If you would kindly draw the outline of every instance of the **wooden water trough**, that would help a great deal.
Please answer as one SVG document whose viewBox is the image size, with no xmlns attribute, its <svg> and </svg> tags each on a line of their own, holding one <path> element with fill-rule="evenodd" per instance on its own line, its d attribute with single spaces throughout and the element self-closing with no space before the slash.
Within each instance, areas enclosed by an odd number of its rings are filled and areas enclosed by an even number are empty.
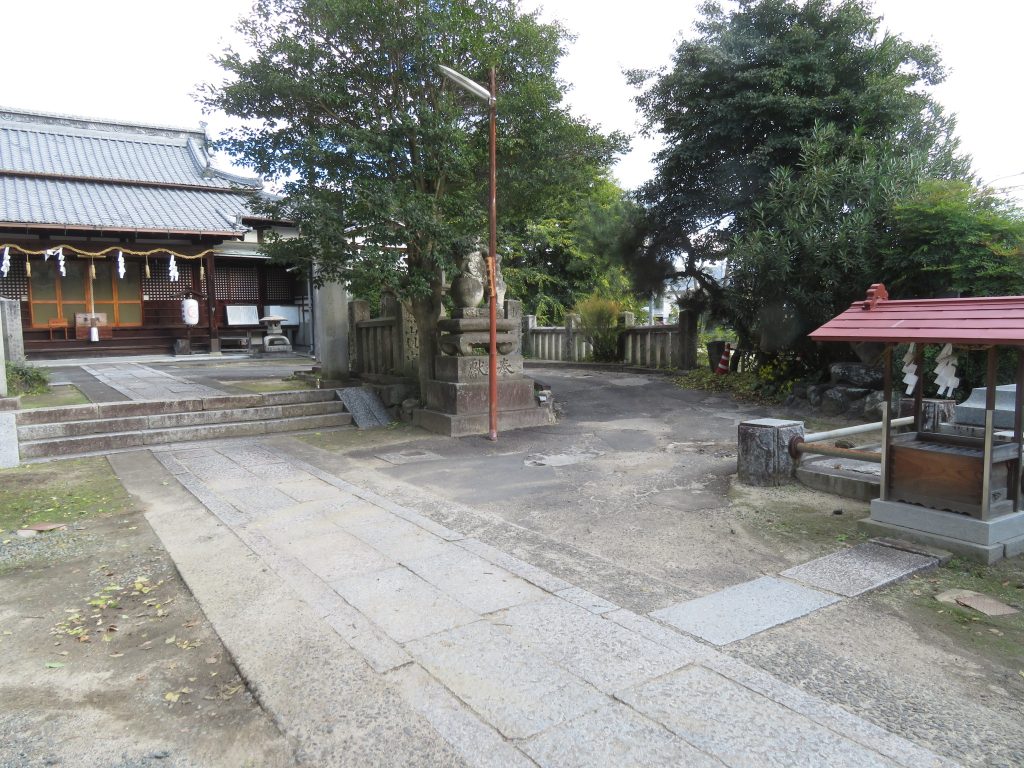
<svg viewBox="0 0 1024 768">
<path fill-rule="evenodd" d="M 863 299 L 809 335 L 817 342 L 872 342 L 884 344 L 884 374 L 883 433 L 879 498 L 871 502 L 871 517 L 864 523 L 873 531 L 938 546 L 988 563 L 1024 552 L 1024 516 L 1022 500 L 1022 429 L 1024 410 L 1024 296 L 917 300 L 890 300 L 883 284 L 874 284 Z M 924 346 L 948 344 L 956 349 L 984 350 L 987 355 L 985 426 L 977 428 L 942 425 L 930 430 L 922 417 Z M 917 378 L 912 388 L 914 431 L 897 435 L 892 429 L 893 349 L 898 344 L 913 344 Z M 998 431 L 994 429 L 998 352 L 1000 346 L 1017 349 L 1016 392 L 1012 431 Z"/>
</svg>

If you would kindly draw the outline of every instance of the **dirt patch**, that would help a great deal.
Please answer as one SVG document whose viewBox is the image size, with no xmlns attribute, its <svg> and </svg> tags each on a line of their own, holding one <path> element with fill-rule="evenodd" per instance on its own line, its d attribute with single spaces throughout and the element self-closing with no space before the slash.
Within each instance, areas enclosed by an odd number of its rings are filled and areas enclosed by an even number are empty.
<svg viewBox="0 0 1024 768">
<path fill-rule="evenodd" d="M 215 632 L 179 577 L 169 557 L 140 511 L 122 509 L 116 515 L 82 516 L 62 532 L 46 533 L 27 539 L 13 538 L 2 546 L 8 565 L 0 580 L 4 595 L 0 618 L 0 765 L 35 766 L 293 766 L 291 747 L 250 694 Z M 9 497 L 12 473 L 4 473 L 4 488 Z M 17 479 L 32 482 L 33 472 L 23 472 Z"/>
</svg>

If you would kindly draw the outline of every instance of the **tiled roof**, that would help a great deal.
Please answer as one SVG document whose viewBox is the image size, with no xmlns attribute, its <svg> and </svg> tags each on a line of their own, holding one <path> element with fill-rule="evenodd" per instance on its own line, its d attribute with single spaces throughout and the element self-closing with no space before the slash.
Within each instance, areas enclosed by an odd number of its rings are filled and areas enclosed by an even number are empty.
<svg viewBox="0 0 1024 768">
<path fill-rule="evenodd" d="M 849 308 L 810 334 L 815 341 L 870 341 L 896 343 L 939 343 L 1024 346 L 1024 296 L 905 300 L 889 300 L 883 285 L 872 286 L 867 300 L 857 301 Z"/>
<path fill-rule="evenodd" d="M 249 194 L 262 188 L 259 179 L 239 177 L 211 168 L 204 131 L 166 128 L 0 109 L 0 223 L 122 230 L 143 230 L 194 233 L 221 233 L 246 231 L 235 216 L 248 214 Z"/>
<path fill-rule="evenodd" d="M 129 186 L 125 185 L 5 176 L 0 172 L 0 226 L 9 223 L 65 226 L 70 228 L 187 233 L 240 233 L 248 230 L 237 218 L 248 214 L 248 197 L 242 194 L 210 193 L 192 189 Z"/>
</svg>

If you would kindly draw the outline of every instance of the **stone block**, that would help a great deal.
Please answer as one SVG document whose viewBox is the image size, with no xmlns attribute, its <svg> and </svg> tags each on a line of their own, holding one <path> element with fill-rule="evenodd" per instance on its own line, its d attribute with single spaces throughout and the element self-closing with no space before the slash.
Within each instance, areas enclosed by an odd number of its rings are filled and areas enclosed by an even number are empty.
<svg viewBox="0 0 1024 768">
<path fill-rule="evenodd" d="M 522 747 L 539 765 L 566 768 L 621 768 L 625 766 L 685 766 L 689 768 L 721 768 L 722 763 L 698 750 L 658 724 L 620 703 L 616 702 L 609 706 L 557 726 L 525 742 Z"/>
<path fill-rule="evenodd" d="M 808 586 L 849 597 L 853 597 L 881 587 L 925 569 L 935 567 L 938 562 L 937 558 L 924 556 L 874 544 L 866 543 L 834 553 L 783 571 L 780 575 Z"/>
<path fill-rule="evenodd" d="M 660 676 L 693 662 L 693 658 L 656 643 L 615 623 L 557 597 L 549 596 L 544 599 L 511 608 L 495 619 L 500 626 L 508 627 L 511 639 L 523 645 L 537 650 L 547 658 L 608 694 Z"/>
<path fill-rule="evenodd" d="M 448 547 L 440 554 L 420 559 L 407 560 L 405 566 L 420 577 L 463 605 L 481 614 L 490 613 L 544 597 L 545 593 L 510 573 L 460 547 Z"/>
<path fill-rule="evenodd" d="M 877 499 L 872 501 L 870 518 L 874 521 L 941 536 L 967 543 L 988 546 L 998 544 L 1024 534 L 1024 512 L 1011 513 L 984 521 L 962 514 L 932 509 L 917 505 Z"/>
<path fill-rule="evenodd" d="M 425 398 L 427 408 L 453 414 L 484 414 L 489 412 L 489 402 L 490 392 L 488 382 L 463 383 L 438 381 L 427 382 Z M 498 391 L 498 411 L 528 408 L 536 404 L 532 379 L 511 379 L 499 382 Z"/>
<path fill-rule="evenodd" d="M 986 545 L 972 543 L 961 540 L 878 521 L 868 518 L 858 521 L 858 526 L 870 535 L 896 538 L 943 549 L 965 558 L 988 565 L 993 564 L 1004 557 L 1005 549 L 1004 544 Z"/>
<path fill-rule="evenodd" d="M 804 434 L 803 422 L 772 419 L 759 419 L 741 423 L 738 428 L 738 478 L 741 483 L 759 486 L 776 486 L 791 482 L 795 467 L 795 463 L 788 451 L 789 440 Z"/>
<path fill-rule="evenodd" d="M 617 697 L 636 710 L 700 750 L 735 768 L 846 766 L 882 766 L 888 764 L 877 752 L 856 743 L 770 699 L 703 667 L 689 667 L 622 693 Z"/>
<path fill-rule="evenodd" d="M 835 596 L 770 577 L 764 577 L 731 587 L 694 600 L 685 601 L 651 613 L 653 617 L 716 645 L 725 645 L 802 616 L 839 601 Z"/>
<path fill-rule="evenodd" d="M 472 382 L 487 381 L 489 377 L 489 356 L 450 356 L 440 355 L 435 357 L 435 376 L 438 381 L 461 382 Z M 520 377 L 523 372 L 523 357 L 518 354 L 510 354 L 497 356 L 497 372 L 500 379 Z"/>
<path fill-rule="evenodd" d="M 1024 554 L 1024 535 L 1010 539 L 1004 542 L 1004 556 L 1008 558 L 1011 557 L 1015 557 Z"/>
<path fill-rule="evenodd" d="M 955 419 L 957 423 L 978 426 L 984 426 L 985 422 L 987 387 L 973 388 L 968 398 L 962 403 L 955 406 Z M 994 427 L 998 429 L 1012 429 L 1015 409 L 1016 389 L 1016 384 L 996 386 L 994 421 Z"/>
<path fill-rule="evenodd" d="M 478 615 L 459 604 L 404 568 L 397 567 L 343 579 L 332 583 L 332 587 L 347 601 L 380 627 L 389 636 L 401 644 L 477 621 Z"/>
<path fill-rule="evenodd" d="M 10 468 L 18 466 L 20 462 L 18 434 L 15 415 L 11 412 L 0 412 L 0 468 Z"/>
<path fill-rule="evenodd" d="M 610 701 L 595 689 L 548 660 L 537 652 L 511 640 L 503 630 L 483 620 L 411 642 L 405 648 L 425 669 L 509 739 L 529 738 L 551 727 L 607 705 Z"/>
<path fill-rule="evenodd" d="M 413 424 L 432 432 L 451 437 L 462 437 L 474 435 L 486 435 L 489 431 L 489 413 L 469 414 L 452 414 L 424 408 L 415 410 L 413 416 Z M 516 410 L 500 411 L 498 418 L 498 432 L 507 431 L 516 429 L 549 425 L 555 421 L 550 407 L 535 407 Z"/>
</svg>

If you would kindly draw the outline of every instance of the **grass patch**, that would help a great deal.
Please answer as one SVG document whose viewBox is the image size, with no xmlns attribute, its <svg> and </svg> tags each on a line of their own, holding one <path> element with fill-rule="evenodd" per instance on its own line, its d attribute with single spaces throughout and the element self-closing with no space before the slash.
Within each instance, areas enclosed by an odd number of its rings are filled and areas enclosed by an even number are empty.
<svg viewBox="0 0 1024 768">
<path fill-rule="evenodd" d="M 6 365 L 6 377 L 8 393 L 10 396 L 41 394 L 46 392 L 48 388 L 48 372 L 25 363 L 19 363 L 8 361 Z"/>
<path fill-rule="evenodd" d="M 249 392 L 261 393 L 302 390 L 306 390 L 314 388 L 309 382 L 299 379 L 270 379 L 260 380 L 224 381 L 224 383 Z"/>
<path fill-rule="evenodd" d="M 81 459 L 27 465 L 0 471 L 0 530 L 9 531 L 34 523 L 45 522 L 64 523 L 104 514 L 122 514 L 136 509 L 133 500 L 123 488 L 106 459 L 101 456 Z"/>
<path fill-rule="evenodd" d="M 782 402 L 788 392 L 782 392 L 766 382 L 754 371 L 732 372 L 725 375 L 716 374 L 705 367 L 699 367 L 685 372 L 674 379 L 674 383 L 681 388 L 702 390 L 712 392 L 730 394 L 740 400 L 765 405 L 774 405 Z"/>
<path fill-rule="evenodd" d="M 30 409 L 87 404 L 90 402 L 78 388 L 69 384 L 49 387 L 48 391 L 38 394 L 25 395 L 21 396 L 20 405 L 22 409 Z"/>
<path fill-rule="evenodd" d="M 1024 558 L 1003 559 L 991 567 L 955 558 L 944 566 L 918 575 L 891 588 L 887 600 L 902 603 L 915 619 L 929 630 L 939 632 L 954 643 L 1017 670 L 1018 678 L 1013 682 L 1024 692 Z M 991 617 L 960 605 L 942 603 L 935 599 L 936 595 L 951 589 L 966 589 L 988 595 L 1023 611 L 1009 616 Z"/>
</svg>

